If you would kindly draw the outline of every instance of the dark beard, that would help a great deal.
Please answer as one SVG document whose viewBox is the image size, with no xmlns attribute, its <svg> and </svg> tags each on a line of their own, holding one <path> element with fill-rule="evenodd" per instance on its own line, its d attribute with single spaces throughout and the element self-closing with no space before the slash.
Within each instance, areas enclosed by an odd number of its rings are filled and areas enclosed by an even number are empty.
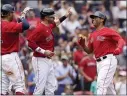
<svg viewBox="0 0 127 96">
<path fill-rule="evenodd" d="M 48 22 L 51 24 L 56 22 L 49 20 Z"/>
</svg>

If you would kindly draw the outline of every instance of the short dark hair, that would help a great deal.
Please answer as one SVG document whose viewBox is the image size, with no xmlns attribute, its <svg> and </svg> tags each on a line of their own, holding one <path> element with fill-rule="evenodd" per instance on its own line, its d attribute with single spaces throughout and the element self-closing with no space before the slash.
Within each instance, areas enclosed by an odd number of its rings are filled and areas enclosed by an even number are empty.
<svg viewBox="0 0 127 96">
<path fill-rule="evenodd" d="M 103 22 L 104 26 L 106 22 L 106 17 Z"/>
<path fill-rule="evenodd" d="M 2 10 L 1 13 L 1 17 L 4 18 L 10 13 L 7 11 Z"/>
<path fill-rule="evenodd" d="M 46 16 L 40 16 L 40 17 L 42 21 L 45 17 Z"/>
</svg>

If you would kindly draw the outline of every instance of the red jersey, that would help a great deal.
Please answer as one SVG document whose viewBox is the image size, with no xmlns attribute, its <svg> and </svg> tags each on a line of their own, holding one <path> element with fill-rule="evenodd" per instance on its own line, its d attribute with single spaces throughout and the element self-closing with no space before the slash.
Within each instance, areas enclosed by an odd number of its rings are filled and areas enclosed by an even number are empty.
<svg viewBox="0 0 127 96">
<path fill-rule="evenodd" d="M 77 63 L 78 65 L 81 60 L 86 54 L 84 51 L 78 50 L 73 53 L 73 58 L 76 63 Z"/>
<path fill-rule="evenodd" d="M 34 31 L 30 33 L 32 34 L 28 37 L 28 43 L 29 47 L 31 47 L 34 51 L 34 56 L 37 57 L 44 57 L 45 55 L 35 51 L 36 48 L 39 47 L 43 49 L 52 51 L 53 53 L 54 49 L 54 36 L 52 32 L 52 30 L 55 26 L 56 27 L 55 23 L 53 24 L 49 24 L 51 25 L 47 26 L 41 23 L 39 23 L 37 27 L 35 28 L 37 29 L 32 30 Z"/>
<path fill-rule="evenodd" d="M 31 33 L 33 29 L 34 30 L 36 28 L 37 24 L 41 23 L 40 22 L 40 19 L 38 18 L 31 18 L 33 19 L 29 18 L 26 20 L 29 22 L 30 26 L 31 27 L 27 30 L 26 35 L 27 38 Z"/>
<path fill-rule="evenodd" d="M 90 36 L 88 40 L 88 47 L 93 50 L 94 53 L 96 58 L 98 58 L 105 55 L 110 54 L 112 54 L 117 47 L 121 48 L 121 50 L 124 44 L 124 40 L 122 38 L 115 30 L 105 27 L 105 28 L 98 30 L 90 34 Z"/>
<path fill-rule="evenodd" d="M 1 23 L 1 30 L 2 34 L 1 39 L 1 45 L 2 51 L 1 49 L 2 54 L 1 52 L 2 56 L 4 54 L 8 54 L 12 52 L 18 52 L 19 50 L 19 33 L 22 32 L 22 21 L 21 23 L 11 22 L 6 21 L 2 20 Z"/>
<path fill-rule="evenodd" d="M 83 68 L 83 72 L 86 74 L 94 80 L 94 79 L 96 75 L 96 60 L 95 62 L 94 58 L 91 58 L 87 56 L 88 57 L 84 57 L 81 61 L 79 65 L 79 67 L 82 67 Z M 85 81 L 87 82 L 86 78 Z"/>
</svg>

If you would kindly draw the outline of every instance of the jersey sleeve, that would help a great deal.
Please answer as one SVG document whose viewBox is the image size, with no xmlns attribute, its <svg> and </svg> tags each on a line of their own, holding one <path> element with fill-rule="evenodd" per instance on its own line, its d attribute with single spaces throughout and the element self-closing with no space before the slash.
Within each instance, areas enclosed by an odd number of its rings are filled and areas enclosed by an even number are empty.
<svg viewBox="0 0 127 96">
<path fill-rule="evenodd" d="M 56 27 L 56 25 L 57 24 L 53 23 L 51 24 L 50 25 L 51 30 L 52 29 Z"/>
<path fill-rule="evenodd" d="M 116 31 L 112 30 L 111 35 L 112 39 L 117 42 L 117 47 L 121 49 L 122 49 L 125 44 L 125 42 L 122 38 Z"/>
<path fill-rule="evenodd" d="M 27 39 L 28 41 L 28 46 L 33 50 L 34 50 L 38 47 L 39 47 L 37 44 L 37 43 L 41 38 L 41 34 L 40 30 L 42 30 L 40 28 L 36 28 L 36 29 L 32 31 L 30 35 L 29 35 Z"/>
<path fill-rule="evenodd" d="M 112 30 L 111 35 L 112 39 L 116 41 L 120 40 L 118 39 L 123 39 L 121 37 L 116 31 Z"/>
<path fill-rule="evenodd" d="M 6 32 L 19 33 L 23 32 L 22 31 L 22 22 L 19 23 L 13 22 L 11 23 L 10 23 L 6 30 Z"/>
</svg>

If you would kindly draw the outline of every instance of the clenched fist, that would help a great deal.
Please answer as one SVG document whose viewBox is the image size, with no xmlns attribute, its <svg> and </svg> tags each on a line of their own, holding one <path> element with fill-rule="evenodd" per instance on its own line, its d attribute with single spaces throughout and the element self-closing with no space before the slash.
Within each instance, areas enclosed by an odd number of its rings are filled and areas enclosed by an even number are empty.
<svg viewBox="0 0 127 96">
<path fill-rule="evenodd" d="M 79 37 L 78 42 L 80 46 L 84 48 L 86 46 L 85 43 L 85 36 L 84 36 L 80 34 Z"/>
<path fill-rule="evenodd" d="M 67 12 L 65 16 L 67 17 L 72 14 L 71 8 L 68 8 Z"/>
</svg>

